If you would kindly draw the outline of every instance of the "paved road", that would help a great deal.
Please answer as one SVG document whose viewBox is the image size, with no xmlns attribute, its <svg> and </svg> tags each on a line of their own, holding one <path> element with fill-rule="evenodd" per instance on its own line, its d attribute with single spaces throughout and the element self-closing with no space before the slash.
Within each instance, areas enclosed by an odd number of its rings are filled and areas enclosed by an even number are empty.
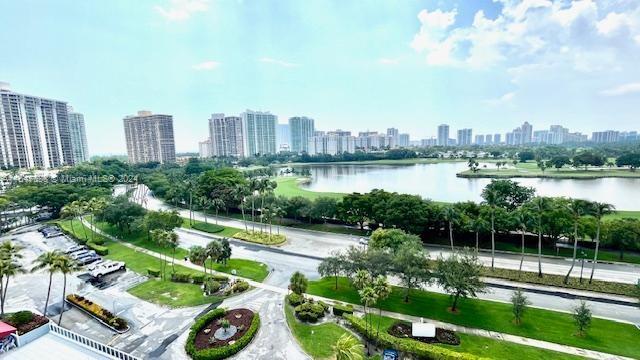
<svg viewBox="0 0 640 360">
<path fill-rule="evenodd" d="M 321 232 L 285 227 L 281 227 L 279 232 L 287 236 L 289 242 L 279 247 L 284 250 L 302 255 L 321 257 L 326 257 L 332 252 L 346 249 L 350 246 L 358 246 L 358 237 L 349 235 Z M 640 266 L 628 264 L 599 264 L 594 277 L 600 280 L 636 284 L 640 279 Z M 542 259 L 543 273 L 565 275 L 569 269 L 571 264 L 571 259 L 557 258 L 546 258 Z M 520 260 L 520 256 L 516 254 L 508 254 L 496 253 L 495 266 L 499 268 L 518 269 Z M 155 210 L 173 208 L 159 199 L 154 197 L 146 190 L 143 203 L 147 208 Z M 221 225 L 239 228 L 244 228 L 245 224 L 241 220 L 220 217 L 216 220 Z M 538 268 L 537 256 L 526 256 L 523 266 L 523 270 L 537 272 Z M 427 247 L 432 258 L 442 255 L 447 256 L 451 251 L 441 248 Z M 486 267 L 491 265 L 491 256 L 481 253 L 478 258 Z M 570 276 L 580 277 L 580 267 L 578 263 Z M 196 220 L 204 221 L 204 215 L 199 212 L 193 212 Z M 189 210 L 179 209 L 181 216 L 189 218 Z M 215 217 L 207 216 L 208 221 L 215 222 Z"/>
</svg>

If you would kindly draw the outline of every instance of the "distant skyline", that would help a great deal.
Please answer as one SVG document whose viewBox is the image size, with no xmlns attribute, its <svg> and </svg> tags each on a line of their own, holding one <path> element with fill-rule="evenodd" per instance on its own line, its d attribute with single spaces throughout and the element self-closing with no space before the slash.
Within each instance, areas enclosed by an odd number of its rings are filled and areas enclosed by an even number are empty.
<svg viewBox="0 0 640 360">
<path fill-rule="evenodd" d="M 237 116 L 245 110 L 269 111 L 285 124 L 291 116 L 309 116 L 318 130 L 382 131 L 391 126 L 411 135 L 413 140 L 437 136 L 437 125 L 447 123 L 452 131 L 472 127 L 474 134 L 505 133 L 527 121 L 540 130 L 556 123 L 583 133 L 609 129 L 640 130 L 640 2 L 631 0 L 573 1 L 525 0 L 405 1 L 385 0 L 365 1 L 323 0 L 263 2 L 231 0 L 87 1 L 0 1 L 0 42 L 4 50 L 0 59 L 0 81 L 8 81 L 15 92 L 66 101 L 84 115 L 91 154 L 127 153 L 122 118 L 143 109 L 173 116 L 177 152 L 195 151 L 208 132 L 208 120 L 214 112 Z"/>
</svg>

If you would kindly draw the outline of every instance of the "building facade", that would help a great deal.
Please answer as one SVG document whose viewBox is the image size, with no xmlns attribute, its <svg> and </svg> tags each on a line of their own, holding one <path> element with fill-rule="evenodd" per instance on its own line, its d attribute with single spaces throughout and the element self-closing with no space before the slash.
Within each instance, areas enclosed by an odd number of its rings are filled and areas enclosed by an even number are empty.
<svg viewBox="0 0 640 360">
<path fill-rule="evenodd" d="M 209 126 L 210 156 L 215 157 L 240 157 L 244 156 L 244 143 L 243 122 L 241 117 L 233 116 L 226 116 L 221 113 L 216 113 L 211 115 L 209 122 Z"/>
<path fill-rule="evenodd" d="M 344 153 L 354 153 L 356 146 L 356 138 L 351 135 L 350 131 L 337 130 L 325 133 L 321 132 L 317 132 L 309 139 L 308 146 L 308 151 L 309 155 L 325 154 L 332 155 L 336 155 Z"/>
<path fill-rule="evenodd" d="M 171 115 L 155 114 L 149 111 L 138 111 L 137 115 L 128 116 L 123 119 L 128 157 L 130 163 L 137 163 L 158 162 L 162 164 L 167 163 L 171 163 L 176 161 L 174 132 L 173 129 L 173 118 Z"/>
<path fill-rule="evenodd" d="M 470 145 L 472 144 L 472 129 L 468 128 L 466 129 L 462 129 L 458 130 L 457 135 L 457 144 L 461 146 Z"/>
<path fill-rule="evenodd" d="M 605 130 L 607 131 L 593 132 L 592 135 L 592 141 L 598 143 L 609 143 L 618 142 L 620 133 L 618 131 L 610 130 Z"/>
<path fill-rule="evenodd" d="M 259 154 L 276 154 L 276 130 L 277 116 L 267 112 L 260 112 L 248 110 L 241 114 L 242 123 L 243 145 L 243 150 L 244 156 L 250 157 Z"/>
<path fill-rule="evenodd" d="M 67 102 L 16 93 L 10 90 L 9 85 L 5 83 L 0 83 L 0 168 L 41 168 L 45 169 L 74 164 L 70 133 L 69 128 Z"/>
<path fill-rule="evenodd" d="M 282 151 L 287 152 L 291 151 L 291 134 L 289 124 L 276 124 L 276 146 L 278 152 Z"/>
<path fill-rule="evenodd" d="M 402 133 L 398 135 L 398 146 L 401 147 L 406 148 L 410 146 L 411 142 L 410 138 L 410 134 L 406 133 Z"/>
<path fill-rule="evenodd" d="M 209 139 L 199 142 L 199 158 L 208 158 L 212 156 L 211 153 L 211 143 L 210 139 Z"/>
<path fill-rule="evenodd" d="M 441 146 L 445 146 L 448 145 L 449 135 L 449 125 L 445 124 L 442 124 L 438 126 L 438 128 L 437 145 Z"/>
<path fill-rule="evenodd" d="M 298 116 L 289 118 L 289 126 L 291 143 L 290 144 L 290 151 L 297 153 L 308 152 L 309 139 L 314 136 L 315 128 L 314 123 L 314 119 L 302 116 Z"/>
<path fill-rule="evenodd" d="M 74 164 L 78 164 L 89 160 L 89 155 L 85 124 L 84 118 L 83 114 L 75 112 L 69 112 L 68 115 L 70 136 L 72 148 Z"/>
</svg>

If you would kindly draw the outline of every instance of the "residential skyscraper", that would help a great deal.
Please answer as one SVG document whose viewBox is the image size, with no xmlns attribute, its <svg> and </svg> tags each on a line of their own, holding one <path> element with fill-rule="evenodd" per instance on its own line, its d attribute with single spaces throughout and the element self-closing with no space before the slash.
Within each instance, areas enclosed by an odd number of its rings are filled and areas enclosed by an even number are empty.
<svg viewBox="0 0 640 360">
<path fill-rule="evenodd" d="M 61 166 L 74 164 L 70 133 L 69 128 L 67 102 L 21 94 L 11 91 L 8 83 L 0 83 L 0 168 L 53 168 Z"/>
<path fill-rule="evenodd" d="M 175 143 L 173 127 L 173 118 L 171 115 L 155 114 L 149 111 L 138 111 L 137 115 L 128 116 L 123 119 L 128 157 L 130 163 L 137 163 L 158 162 L 162 164 L 167 163 L 175 162 L 176 158 L 175 151 Z"/>
<path fill-rule="evenodd" d="M 287 151 L 287 152 L 291 150 L 291 134 L 289 124 L 276 124 L 276 147 L 278 152 L 283 151 Z"/>
<path fill-rule="evenodd" d="M 89 160 L 89 156 L 84 117 L 82 113 L 70 112 L 68 114 L 70 136 L 72 148 L 74 164 L 78 164 Z M 72 107 L 68 109 L 72 111 Z"/>
<path fill-rule="evenodd" d="M 326 133 L 316 132 L 309 140 L 308 146 L 309 152 L 308 150 L 309 155 L 323 154 L 336 155 L 344 153 L 353 153 L 355 150 L 356 142 L 356 138 L 350 134 L 351 132 L 338 129 L 334 131 L 330 131 Z"/>
<path fill-rule="evenodd" d="M 207 158 L 211 157 L 211 143 L 210 139 L 209 139 L 199 142 L 199 157 L 202 158 Z"/>
<path fill-rule="evenodd" d="M 470 145 L 471 145 L 472 141 L 472 129 L 468 128 L 469 129 L 462 129 L 458 130 L 457 135 L 457 144 L 461 146 Z"/>
<path fill-rule="evenodd" d="M 501 134 L 494 134 L 493 139 L 493 144 L 499 145 L 500 143 L 501 145 Z"/>
<path fill-rule="evenodd" d="M 210 156 L 217 157 L 240 157 L 244 156 L 243 127 L 243 123 L 242 118 L 235 116 L 226 116 L 221 113 L 215 113 L 210 116 L 209 124 Z"/>
<path fill-rule="evenodd" d="M 276 153 L 276 130 L 277 116 L 267 112 L 262 112 L 247 110 L 241 114 L 242 122 L 243 146 L 244 155 L 248 157 L 258 154 L 272 154 Z"/>
<path fill-rule="evenodd" d="M 442 124 L 438 126 L 438 128 L 437 145 L 441 146 L 445 146 L 448 145 L 449 135 L 449 125 L 445 124 Z"/>
<path fill-rule="evenodd" d="M 309 139 L 313 137 L 315 129 L 314 124 L 314 119 L 302 116 L 300 117 L 291 117 L 289 120 L 289 126 L 291 142 L 290 146 L 290 150 L 295 153 L 308 152 Z"/>
<path fill-rule="evenodd" d="M 410 138 L 410 134 L 406 133 L 400 133 L 398 137 L 398 145 L 399 147 L 403 147 L 405 148 L 410 146 L 411 142 Z"/>
<path fill-rule="evenodd" d="M 477 145 L 484 145 L 485 143 L 485 136 L 483 135 L 476 135 L 475 138 L 475 142 L 473 142 Z"/>
<path fill-rule="evenodd" d="M 618 142 L 620 133 L 618 131 L 610 130 L 605 130 L 607 131 L 593 132 L 592 135 L 592 141 L 598 143 L 609 143 Z"/>
<path fill-rule="evenodd" d="M 533 130 L 532 125 L 527 122 L 525 122 L 521 127 L 521 143 L 523 144 L 527 144 L 532 142 L 532 136 Z"/>
</svg>

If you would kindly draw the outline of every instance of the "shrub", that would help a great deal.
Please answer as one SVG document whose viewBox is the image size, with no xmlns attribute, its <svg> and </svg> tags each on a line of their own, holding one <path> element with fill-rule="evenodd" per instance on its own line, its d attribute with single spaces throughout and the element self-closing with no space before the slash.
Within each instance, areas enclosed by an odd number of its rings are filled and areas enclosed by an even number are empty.
<svg viewBox="0 0 640 360">
<path fill-rule="evenodd" d="M 88 248 L 93 250 L 97 253 L 96 254 L 103 256 L 108 255 L 109 252 L 107 247 L 105 246 L 99 245 L 95 243 L 91 242 L 87 242 L 86 245 Z"/>
<path fill-rule="evenodd" d="M 350 305 L 339 304 L 335 304 L 333 307 L 333 314 L 336 316 L 341 316 L 344 314 L 353 314 L 353 306 L 349 304 Z"/>
<path fill-rule="evenodd" d="M 194 360 L 217 360 L 229 357 L 237 353 L 249 344 L 255 335 L 260 326 L 260 319 L 258 314 L 254 313 L 252 321 L 249 328 L 246 333 L 233 344 L 220 347 L 198 350 L 195 346 L 195 337 L 199 331 L 211 322 L 221 318 L 226 312 L 224 309 L 218 308 L 199 318 L 191 328 L 185 347 L 186 352 Z"/>
<path fill-rule="evenodd" d="M 188 283 L 191 281 L 191 277 L 189 273 L 185 273 L 175 272 L 171 274 L 171 281 L 175 282 L 184 283 Z"/>
<path fill-rule="evenodd" d="M 227 276 L 215 274 L 210 276 L 209 277 L 209 278 L 221 283 L 227 283 L 229 282 L 229 278 Z"/>
<path fill-rule="evenodd" d="M 98 245 L 104 245 L 105 241 L 106 242 L 104 238 L 100 237 L 98 237 L 91 240 L 92 243 Z"/>
<path fill-rule="evenodd" d="M 94 303 L 88 299 L 75 294 L 67 295 L 66 300 L 88 312 L 105 323 L 113 327 L 118 330 L 125 330 L 128 326 L 127 321 L 121 318 L 117 317 L 113 314 L 99 305 Z"/>
<path fill-rule="evenodd" d="M 229 288 L 225 290 L 224 295 L 227 296 L 229 295 L 243 292 L 249 289 L 249 285 L 246 281 L 242 280 L 236 280 Z"/>
<path fill-rule="evenodd" d="M 9 317 L 9 321 L 15 325 L 17 326 L 21 325 L 26 324 L 33 320 L 34 314 L 29 311 L 20 311 L 13 314 Z"/>
<path fill-rule="evenodd" d="M 159 277 L 161 273 L 160 270 L 159 270 L 152 268 L 148 268 L 147 271 L 148 275 L 152 276 L 153 277 Z"/>
<path fill-rule="evenodd" d="M 288 296 L 288 301 L 290 305 L 295 307 L 301 304 L 305 301 L 305 299 L 303 295 L 295 294 L 297 293 L 293 293 L 289 295 Z"/>
<path fill-rule="evenodd" d="M 191 275 L 192 282 L 195 284 L 203 284 L 205 281 L 206 275 L 204 274 L 195 274 Z"/>
<path fill-rule="evenodd" d="M 213 224 L 201 223 L 197 222 L 193 224 L 190 226 L 194 229 L 205 232 L 212 233 L 216 233 L 221 232 L 225 229 L 224 227 L 219 225 Z"/>
<path fill-rule="evenodd" d="M 221 284 L 213 279 L 210 279 L 205 282 L 205 291 L 207 295 L 211 295 L 219 291 L 221 287 Z"/>
<path fill-rule="evenodd" d="M 325 313 L 325 308 L 320 304 L 309 299 L 302 304 L 294 307 L 294 312 L 297 318 L 302 321 L 315 322 L 319 319 L 323 317 Z"/>
<path fill-rule="evenodd" d="M 283 235 L 279 235 L 266 233 L 240 231 L 233 235 L 234 238 L 250 242 L 268 245 L 272 245 L 281 244 L 285 242 L 287 238 Z"/>
<path fill-rule="evenodd" d="M 344 315 L 343 317 L 348 321 L 353 329 L 363 335 L 373 340 L 376 340 L 383 347 L 393 348 L 407 354 L 411 354 L 418 358 L 438 360 L 483 360 L 485 359 L 472 354 L 456 352 L 445 348 L 435 346 L 415 340 L 406 338 L 397 338 L 385 332 L 381 331 L 377 337 L 372 333 L 366 334 L 366 326 L 364 320 L 353 315 Z"/>
</svg>

